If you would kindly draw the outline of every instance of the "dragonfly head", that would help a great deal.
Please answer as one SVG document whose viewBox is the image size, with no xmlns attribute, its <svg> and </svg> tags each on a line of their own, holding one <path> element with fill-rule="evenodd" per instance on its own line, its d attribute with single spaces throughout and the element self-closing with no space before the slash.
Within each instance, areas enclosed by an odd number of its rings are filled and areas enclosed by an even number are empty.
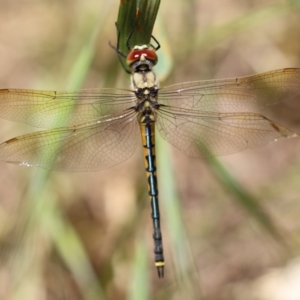
<svg viewBox="0 0 300 300">
<path fill-rule="evenodd" d="M 155 50 L 146 45 L 141 45 L 143 46 L 135 46 L 129 53 L 126 58 L 126 62 L 129 67 L 134 71 L 143 70 L 151 70 L 153 66 L 155 66 L 158 60 Z"/>
</svg>

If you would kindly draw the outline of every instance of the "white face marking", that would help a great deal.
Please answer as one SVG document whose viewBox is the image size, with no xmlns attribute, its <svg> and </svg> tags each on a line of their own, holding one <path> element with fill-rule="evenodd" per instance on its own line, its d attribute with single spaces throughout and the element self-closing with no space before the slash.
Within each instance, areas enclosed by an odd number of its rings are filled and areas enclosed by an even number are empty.
<svg viewBox="0 0 300 300">
<path fill-rule="evenodd" d="M 134 49 L 135 50 L 139 50 L 148 49 L 148 46 L 146 45 L 142 45 L 140 46 L 134 46 L 133 50 Z"/>
</svg>

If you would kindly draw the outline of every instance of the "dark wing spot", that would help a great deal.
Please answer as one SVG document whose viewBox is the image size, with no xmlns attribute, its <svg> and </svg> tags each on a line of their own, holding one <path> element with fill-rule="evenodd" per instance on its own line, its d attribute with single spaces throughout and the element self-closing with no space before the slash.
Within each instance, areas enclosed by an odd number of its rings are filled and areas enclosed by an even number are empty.
<svg viewBox="0 0 300 300">
<path fill-rule="evenodd" d="M 280 132 L 280 129 L 276 124 L 271 122 L 271 126 L 278 132 Z"/>
<path fill-rule="evenodd" d="M 15 137 L 15 138 L 10 139 L 5 142 L 5 144 L 8 144 L 18 141 L 18 138 Z"/>
<path fill-rule="evenodd" d="M 282 72 L 287 72 L 285 73 L 290 72 L 294 72 L 298 70 L 295 68 L 286 68 L 282 70 L 284 71 Z"/>
</svg>

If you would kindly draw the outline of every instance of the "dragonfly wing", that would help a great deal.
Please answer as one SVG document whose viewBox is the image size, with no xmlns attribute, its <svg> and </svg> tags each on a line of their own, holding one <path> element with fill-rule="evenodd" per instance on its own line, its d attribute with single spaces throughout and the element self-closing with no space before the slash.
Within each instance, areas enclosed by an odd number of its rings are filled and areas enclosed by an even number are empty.
<svg viewBox="0 0 300 300">
<path fill-rule="evenodd" d="M 161 88 L 159 94 L 159 102 L 162 104 L 172 106 L 179 108 L 189 109 L 193 111 L 228 112 L 260 112 L 263 108 L 292 99 L 300 100 L 300 69 L 293 68 L 282 69 L 245 77 L 236 78 L 189 82 L 177 84 Z"/>
<path fill-rule="evenodd" d="M 161 106 L 157 115 L 157 126 L 163 138 L 169 142 L 187 155 L 193 157 L 213 155 L 226 155 L 252 148 L 263 146 L 280 138 L 297 136 L 293 132 L 259 114 L 253 113 L 218 113 L 212 112 L 192 113 L 188 110 L 179 109 Z"/>
<path fill-rule="evenodd" d="M 10 163 L 27 166 L 36 166 L 48 169 L 53 169 L 67 171 L 96 171 L 106 169 L 114 166 L 129 158 L 133 153 L 136 147 L 139 135 L 137 131 L 137 121 L 135 116 L 135 112 L 130 110 L 125 114 L 120 114 L 105 120 L 98 121 L 79 126 L 60 128 L 51 130 L 41 131 L 14 138 L 5 142 L 0 145 L 0 160 Z"/>
<path fill-rule="evenodd" d="M 71 92 L 57 91 L 44 91 L 32 90 L 10 89 L 0 89 L 0 117 L 14 121 L 22 122 L 34 126 L 42 128 L 55 128 L 83 124 L 102 117 L 120 112 L 134 105 L 134 93 L 128 90 L 103 88 L 103 89 L 80 90 Z"/>
</svg>

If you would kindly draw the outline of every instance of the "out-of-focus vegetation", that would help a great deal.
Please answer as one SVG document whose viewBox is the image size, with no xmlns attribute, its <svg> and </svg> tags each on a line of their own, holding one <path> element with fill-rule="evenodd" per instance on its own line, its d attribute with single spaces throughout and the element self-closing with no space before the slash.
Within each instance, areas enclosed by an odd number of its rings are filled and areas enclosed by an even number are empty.
<svg viewBox="0 0 300 300">
<path fill-rule="evenodd" d="M 119 166 L 102 172 L 78 174 L 53 172 L 2 164 L 0 174 L 0 299 L 48 299 L 184 299 L 289 299 L 271 297 L 272 289 L 267 290 L 259 278 L 273 268 L 277 268 L 277 274 L 284 266 L 297 267 L 295 257 L 299 256 L 300 173 L 299 138 L 279 141 L 263 148 L 221 158 L 219 162 L 190 159 L 172 147 L 159 148 L 164 152 L 159 159 L 158 173 L 162 207 L 161 211 L 166 261 L 166 275 L 164 280 L 158 280 L 153 263 L 150 210 L 147 194 L 142 154 L 138 146 L 135 156 Z M 157 69 L 164 79 L 161 85 L 193 80 L 241 76 L 287 67 L 300 67 L 300 1 L 251 1 L 215 0 L 195 1 L 162 0 L 154 32 L 155 37 L 161 42 L 160 59 Z M 0 14 L 0 88 L 58 89 L 110 87 L 128 87 L 128 77 L 121 68 L 115 52 L 108 46 L 108 41 L 116 42 L 115 22 L 117 17 L 119 1 L 94 0 L 52 1 L 21 0 L 7 1 L 2 0 Z M 35 130 L 24 125 L 1 120 L 0 141 Z M 296 132 L 300 133 L 299 123 L 286 121 Z M 266 216 L 275 233 L 271 233 L 262 216 Z M 288 121 L 288 104 L 281 109 Z M 249 209 L 249 200 L 255 207 Z M 279 286 L 278 279 L 273 291 Z"/>
</svg>

